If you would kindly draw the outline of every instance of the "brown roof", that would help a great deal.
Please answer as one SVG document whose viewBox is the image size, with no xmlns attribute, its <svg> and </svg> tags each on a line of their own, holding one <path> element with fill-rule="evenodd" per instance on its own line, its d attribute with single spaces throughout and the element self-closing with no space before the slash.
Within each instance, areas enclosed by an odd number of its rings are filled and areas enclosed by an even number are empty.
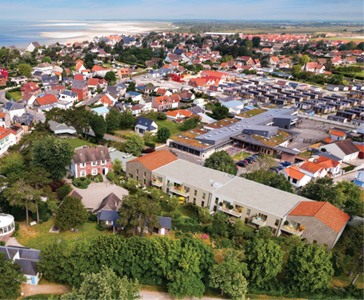
<svg viewBox="0 0 364 300">
<path fill-rule="evenodd" d="M 348 155 L 354 153 L 359 152 L 359 148 L 351 141 L 353 140 L 347 139 L 334 143 L 346 154 L 344 155 Z"/>
<path fill-rule="evenodd" d="M 107 147 L 106 146 L 102 146 L 100 147 L 91 147 L 79 149 L 75 151 L 74 157 L 73 159 L 75 164 L 91 162 L 95 161 L 110 160 L 110 155 Z"/>
<path fill-rule="evenodd" d="M 152 171 L 163 166 L 172 162 L 178 159 L 177 157 L 167 150 L 163 150 L 161 151 L 157 151 L 132 160 L 127 163 L 135 162 L 139 161 L 142 164 L 148 169 Z"/>
<path fill-rule="evenodd" d="M 305 216 L 312 216 L 319 220 L 335 231 L 339 232 L 350 218 L 347 214 L 342 211 L 328 202 L 305 201 L 301 201 L 288 215 Z"/>
<path fill-rule="evenodd" d="M 117 211 L 121 203 L 121 199 L 118 198 L 114 193 L 110 193 L 108 196 L 103 199 L 99 207 L 95 210 L 92 212 L 96 213 L 101 210 L 105 208 L 107 206 L 112 210 Z"/>
<path fill-rule="evenodd" d="M 73 189 L 67 196 L 73 196 L 80 199 L 81 201 L 83 198 L 77 191 Z"/>
</svg>

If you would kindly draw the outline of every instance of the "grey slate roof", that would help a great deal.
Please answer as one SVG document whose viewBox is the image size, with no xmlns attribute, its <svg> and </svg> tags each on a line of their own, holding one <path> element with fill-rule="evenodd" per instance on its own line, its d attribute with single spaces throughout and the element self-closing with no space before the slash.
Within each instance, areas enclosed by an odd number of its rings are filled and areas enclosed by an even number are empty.
<svg viewBox="0 0 364 300">
<path fill-rule="evenodd" d="M 19 264 L 23 273 L 23 274 L 28 275 L 34 275 L 34 276 L 38 274 L 37 266 L 36 262 L 22 259 L 15 259 L 15 262 Z"/>
<path fill-rule="evenodd" d="M 83 89 L 86 84 L 83 80 L 73 80 L 72 84 L 72 88 L 77 89 Z"/>
<path fill-rule="evenodd" d="M 24 114 L 20 116 L 16 116 L 16 114 L 13 119 L 14 121 L 15 122 L 20 124 L 21 125 L 25 125 L 29 126 L 33 121 L 34 120 L 34 116 L 29 113 L 24 113 Z"/>
<path fill-rule="evenodd" d="M 110 157 L 108 149 L 106 146 L 100 146 L 102 147 L 98 147 L 84 148 L 75 150 L 75 154 L 73 159 L 75 164 L 91 162 L 96 161 L 106 160 L 110 160 Z"/>
<path fill-rule="evenodd" d="M 157 129 L 153 126 L 152 125 L 154 121 L 152 120 L 147 119 L 142 117 L 139 117 L 136 122 L 135 125 L 135 126 L 140 125 L 145 126 L 148 130 L 152 130 Z"/>
<path fill-rule="evenodd" d="M 11 100 L 10 102 L 6 102 L 3 106 L 4 109 L 8 111 L 10 111 L 23 109 L 26 107 L 23 104 L 15 102 L 16 101 Z"/>
<path fill-rule="evenodd" d="M 169 217 L 163 217 L 159 216 L 159 222 L 162 227 L 162 228 L 171 229 L 171 218 Z"/>
<path fill-rule="evenodd" d="M 103 199 L 98 209 L 94 210 L 94 213 L 97 212 L 98 212 L 104 208 L 105 206 L 109 205 L 111 209 L 117 211 L 118 207 L 121 203 L 121 199 L 114 194 L 115 193 L 110 193 L 108 196 Z"/>
<path fill-rule="evenodd" d="M 118 211 L 110 210 L 100 210 L 102 211 L 98 212 L 97 216 L 100 220 L 107 221 L 113 221 L 113 226 L 120 227 L 121 227 L 120 225 L 116 223 L 116 219 L 117 220 L 120 218 L 118 214 Z"/>
</svg>

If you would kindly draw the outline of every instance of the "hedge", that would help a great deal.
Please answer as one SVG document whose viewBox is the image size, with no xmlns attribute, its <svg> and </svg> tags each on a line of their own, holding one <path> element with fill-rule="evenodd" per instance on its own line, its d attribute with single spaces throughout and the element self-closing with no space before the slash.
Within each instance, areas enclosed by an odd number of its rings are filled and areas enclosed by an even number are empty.
<svg viewBox="0 0 364 300">
<path fill-rule="evenodd" d="M 150 147 L 154 149 L 156 146 L 156 144 L 152 142 L 145 142 L 145 146 Z"/>
<path fill-rule="evenodd" d="M 355 167 L 356 166 L 351 165 L 343 168 L 342 169 L 346 172 L 352 171 Z"/>
</svg>

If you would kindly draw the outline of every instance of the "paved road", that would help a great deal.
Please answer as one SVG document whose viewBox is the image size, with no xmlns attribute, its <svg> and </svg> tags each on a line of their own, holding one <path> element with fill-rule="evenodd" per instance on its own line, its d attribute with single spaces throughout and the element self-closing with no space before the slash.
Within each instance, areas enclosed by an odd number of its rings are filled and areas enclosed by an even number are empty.
<svg viewBox="0 0 364 300">
<path fill-rule="evenodd" d="M 0 102 L 4 103 L 9 102 L 5 97 L 5 92 L 7 91 L 3 90 L 0 90 Z"/>
<path fill-rule="evenodd" d="M 349 181 L 350 181 L 354 180 L 358 173 L 358 171 L 354 171 L 356 172 L 347 173 L 349 174 L 344 174 L 343 176 L 335 177 L 334 180 L 336 182 L 340 182 L 344 180 Z"/>
</svg>

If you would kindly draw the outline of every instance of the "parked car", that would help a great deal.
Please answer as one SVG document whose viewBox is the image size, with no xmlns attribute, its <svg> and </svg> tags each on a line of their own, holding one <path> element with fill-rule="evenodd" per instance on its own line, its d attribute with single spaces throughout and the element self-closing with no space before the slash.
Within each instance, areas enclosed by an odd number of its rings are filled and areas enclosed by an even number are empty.
<svg viewBox="0 0 364 300">
<path fill-rule="evenodd" d="M 236 163 L 236 167 L 238 168 L 239 167 L 244 167 L 248 164 L 247 163 L 243 161 L 240 161 Z"/>
<path fill-rule="evenodd" d="M 283 162 L 278 165 L 281 165 L 283 167 L 288 167 L 292 165 L 290 162 Z"/>
<path fill-rule="evenodd" d="M 254 158 L 250 157 L 248 157 L 244 159 L 246 161 L 251 164 L 252 163 L 255 161 Z"/>
</svg>

